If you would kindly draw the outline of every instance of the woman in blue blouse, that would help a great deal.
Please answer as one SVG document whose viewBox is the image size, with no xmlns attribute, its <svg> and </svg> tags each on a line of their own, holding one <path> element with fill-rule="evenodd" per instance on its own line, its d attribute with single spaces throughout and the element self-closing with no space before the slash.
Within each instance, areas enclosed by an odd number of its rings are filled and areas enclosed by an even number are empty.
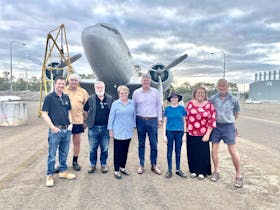
<svg viewBox="0 0 280 210">
<path fill-rule="evenodd" d="M 162 132 L 165 134 L 164 138 L 165 142 L 167 137 L 167 154 L 168 170 L 166 174 L 165 175 L 166 178 L 170 178 L 172 175 L 172 155 L 174 142 L 175 142 L 175 146 L 176 166 L 176 174 L 183 178 L 187 178 L 187 175 L 180 170 L 180 159 L 181 153 L 182 139 L 184 134 L 185 124 L 185 117 L 187 113 L 186 112 L 183 106 L 179 105 L 179 101 L 181 101 L 183 96 L 173 93 L 167 100 L 172 103 L 170 105 L 166 107 L 164 114 L 164 124 L 163 129 L 165 129 L 166 130 Z"/>
<path fill-rule="evenodd" d="M 128 175 L 131 173 L 126 169 L 126 165 L 128 150 L 131 139 L 133 135 L 133 128 L 136 127 L 135 109 L 134 102 L 128 98 L 129 90 L 126 86 L 119 86 L 117 89 L 119 95 L 119 99 L 113 102 L 110 112 L 109 116 L 108 125 L 109 134 L 114 140 L 114 174 L 115 178 L 120 179 L 121 177 L 121 173 Z"/>
</svg>

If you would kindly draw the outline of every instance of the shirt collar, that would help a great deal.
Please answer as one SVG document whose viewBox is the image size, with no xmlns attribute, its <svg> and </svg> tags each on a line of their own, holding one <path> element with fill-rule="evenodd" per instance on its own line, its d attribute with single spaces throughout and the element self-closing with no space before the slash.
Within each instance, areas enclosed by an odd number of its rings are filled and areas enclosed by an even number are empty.
<svg viewBox="0 0 280 210">
<path fill-rule="evenodd" d="M 227 93 L 224 98 L 226 99 L 231 97 L 231 93 L 227 92 Z M 218 92 L 216 93 L 217 97 L 222 98 L 219 94 Z"/>
<path fill-rule="evenodd" d="M 118 101 L 118 103 L 123 104 L 123 103 L 120 98 L 116 101 Z M 127 104 L 132 103 L 132 102 L 129 98 Z"/>
<path fill-rule="evenodd" d="M 151 91 L 151 87 L 149 87 L 148 91 L 144 91 L 143 87 L 141 87 L 141 92 L 150 92 Z"/>
<path fill-rule="evenodd" d="M 66 87 L 66 88 L 68 91 L 73 92 L 78 91 L 79 87 L 79 85 L 76 90 L 72 90 L 69 86 L 68 84 Z"/>
<path fill-rule="evenodd" d="M 57 95 L 58 94 L 54 91 L 53 90 L 52 95 L 57 97 L 61 97 Z M 62 91 L 62 96 L 61 96 L 62 98 L 64 94 Z"/>
</svg>

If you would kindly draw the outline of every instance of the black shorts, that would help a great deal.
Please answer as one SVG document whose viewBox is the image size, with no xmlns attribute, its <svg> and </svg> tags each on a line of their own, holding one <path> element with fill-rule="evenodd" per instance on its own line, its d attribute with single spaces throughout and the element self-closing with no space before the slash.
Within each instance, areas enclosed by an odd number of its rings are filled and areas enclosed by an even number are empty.
<svg viewBox="0 0 280 210">
<path fill-rule="evenodd" d="M 84 131 L 84 129 L 83 124 L 74 124 L 73 123 L 72 134 L 77 134 L 85 132 Z"/>
</svg>

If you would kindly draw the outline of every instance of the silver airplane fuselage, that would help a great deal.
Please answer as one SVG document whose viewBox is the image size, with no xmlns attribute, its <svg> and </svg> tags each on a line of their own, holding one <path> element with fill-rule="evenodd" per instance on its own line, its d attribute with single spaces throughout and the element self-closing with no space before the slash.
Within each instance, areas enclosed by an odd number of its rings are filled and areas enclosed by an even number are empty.
<svg viewBox="0 0 280 210">
<path fill-rule="evenodd" d="M 107 24 L 98 24 L 96 25 L 90 26 L 84 29 L 82 33 L 82 41 L 85 53 L 89 63 L 92 69 L 98 80 L 100 80 L 104 82 L 106 86 L 106 91 L 113 95 L 117 94 L 116 88 L 120 85 L 125 85 L 130 82 L 132 77 L 136 76 L 135 69 L 131 54 L 124 40 L 118 30 L 112 26 Z"/>
</svg>

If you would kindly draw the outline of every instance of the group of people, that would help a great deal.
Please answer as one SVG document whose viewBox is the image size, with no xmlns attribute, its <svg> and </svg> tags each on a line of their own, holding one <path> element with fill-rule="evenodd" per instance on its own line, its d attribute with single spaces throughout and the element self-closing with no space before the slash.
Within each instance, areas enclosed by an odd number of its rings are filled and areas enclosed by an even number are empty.
<svg viewBox="0 0 280 210">
<path fill-rule="evenodd" d="M 149 74 L 142 75 L 142 86 L 134 91 L 130 100 L 129 97 L 129 88 L 123 85 L 117 88 L 119 98 L 114 101 L 111 95 L 105 93 L 105 83 L 99 80 L 94 84 L 95 94 L 89 96 L 86 90 L 79 86 L 79 76 L 72 73 L 69 77 L 69 83 L 67 87 L 65 81 L 62 77 L 55 77 L 54 91 L 45 97 L 42 109 L 42 116 L 50 128 L 48 140 L 49 145 L 46 186 L 54 186 L 55 163 L 57 149 L 59 162 L 57 169 L 60 178 L 69 179 L 75 179 L 76 175 L 68 171 L 66 162 L 72 133 L 73 135 L 73 159 L 72 166 L 75 171 L 81 170 L 78 160 L 80 150 L 81 134 L 88 127 L 89 155 L 90 166 L 87 173 L 94 173 L 96 169 L 98 150 L 100 146 L 100 161 L 102 173 L 108 173 L 107 162 L 110 137 L 114 142 L 114 175 L 116 179 L 121 179 L 123 175 L 131 175 L 126 166 L 128 152 L 134 129 L 136 126 L 138 137 L 138 149 L 139 165 L 137 173 L 142 175 L 145 171 L 145 148 L 146 136 L 148 135 L 150 146 L 150 155 L 151 171 L 160 176 L 161 172 L 157 165 L 158 147 L 158 128 L 163 124 L 164 139 L 167 143 L 167 156 L 168 170 L 164 177 L 170 178 L 172 174 L 172 157 L 173 147 L 175 143 L 176 174 L 184 179 L 188 176 L 180 169 L 181 147 L 184 139 L 187 143 L 187 153 L 190 177 L 196 177 L 201 180 L 211 174 L 210 180 L 216 182 L 219 178 L 219 166 L 218 155 L 219 143 L 221 139 L 226 143 L 234 164 L 236 171 L 235 187 L 242 187 L 243 181 L 240 172 L 240 161 L 235 145 L 235 124 L 240 108 L 237 99 L 228 92 L 228 82 L 224 79 L 220 79 L 217 84 L 218 92 L 208 100 L 206 90 L 202 87 L 198 87 L 193 94 L 193 99 L 189 101 L 185 107 L 178 105 L 183 96 L 173 93 L 168 99 L 170 105 L 166 107 L 162 117 L 162 103 L 158 90 L 150 86 L 151 78 Z M 211 166 L 209 140 L 212 141 L 212 158 L 215 168 L 212 175 Z"/>
</svg>

